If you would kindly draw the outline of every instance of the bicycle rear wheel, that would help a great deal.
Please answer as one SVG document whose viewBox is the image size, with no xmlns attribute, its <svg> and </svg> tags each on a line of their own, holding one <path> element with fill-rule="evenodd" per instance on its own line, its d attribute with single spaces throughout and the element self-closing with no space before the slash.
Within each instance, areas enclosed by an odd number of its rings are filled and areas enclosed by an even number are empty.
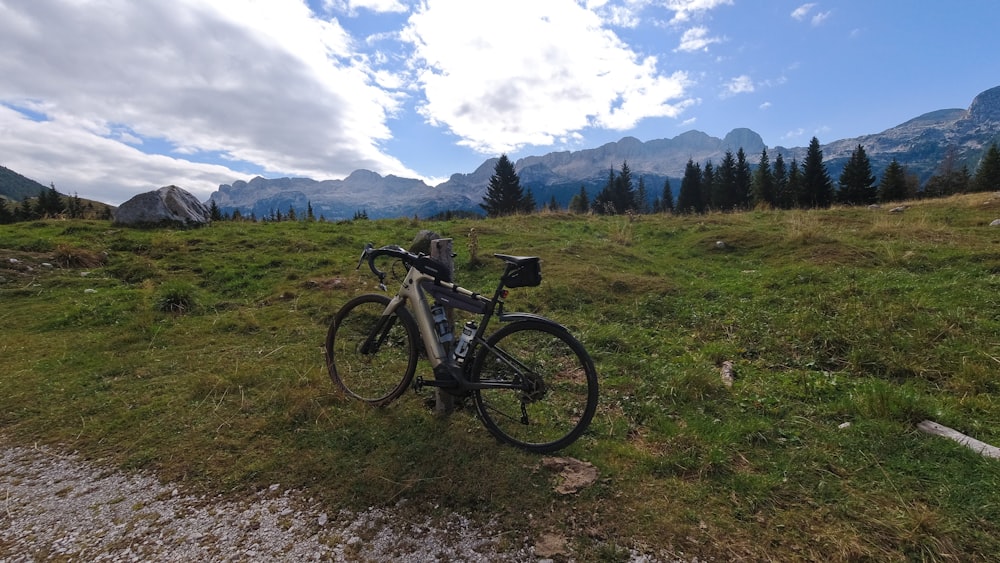
<svg viewBox="0 0 1000 563">
<path fill-rule="evenodd" d="M 530 451 L 543 453 L 558 450 L 572 443 L 584 432 L 595 414 L 598 398 L 598 384 L 596 370 L 590 357 L 580 342 L 562 328 L 545 322 L 527 320 L 506 325 L 488 338 L 486 346 L 480 346 L 471 374 L 472 381 L 510 383 L 517 385 L 519 389 L 482 389 L 475 392 L 477 408 L 486 428 L 502 441 Z"/>
<path fill-rule="evenodd" d="M 417 328 L 411 314 L 402 306 L 389 316 L 383 316 L 390 299 L 382 294 L 365 294 L 352 299 L 338 311 L 328 331 L 325 347 L 328 370 L 332 381 L 348 395 L 375 406 L 383 406 L 401 395 L 412 381 L 417 366 Z"/>
</svg>

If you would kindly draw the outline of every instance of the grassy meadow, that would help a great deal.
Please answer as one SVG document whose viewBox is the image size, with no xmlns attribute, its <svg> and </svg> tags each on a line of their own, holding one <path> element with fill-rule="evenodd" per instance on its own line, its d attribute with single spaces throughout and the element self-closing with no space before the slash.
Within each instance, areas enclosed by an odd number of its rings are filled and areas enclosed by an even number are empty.
<svg viewBox="0 0 1000 563">
<path fill-rule="evenodd" d="M 335 510 L 385 506 L 432 513 L 462 512 L 510 539 L 552 533 L 567 537 L 576 561 L 625 561 L 631 552 L 722 560 L 991 560 L 1000 552 L 1000 462 L 915 428 L 928 418 L 1000 447 L 1000 228 L 988 224 L 1000 216 L 1000 194 L 975 194 L 912 203 L 903 214 L 864 208 L 675 216 L 610 217 L 545 214 L 476 221 L 364 220 L 341 223 L 220 223 L 196 230 L 140 230 L 114 227 L 105 221 L 44 221 L 0 226 L 0 439 L 11 444 L 43 443 L 121 468 L 150 470 L 195 492 L 241 495 L 276 483 L 298 489 Z M 598 483 L 569 497 L 554 492 L 554 475 L 541 468 L 541 458 L 495 442 L 468 408 L 438 419 L 426 405 L 433 392 L 409 393 L 385 409 L 371 409 L 338 395 L 325 370 L 322 346 L 327 326 L 340 304 L 358 293 L 378 291 L 373 275 L 354 269 L 364 242 L 408 245 L 420 228 L 454 239 L 457 281 L 489 293 L 502 269 L 492 252 L 542 256 L 544 281 L 540 287 L 511 290 L 507 309 L 539 313 L 565 324 L 585 344 L 596 362 L 602 387 L 598 413 L 588 433 L 562 453 L 597 465 Z M 735 383 L 727 388 L 719 375 L 723 361 L 734 365 Z"/>
</svg>

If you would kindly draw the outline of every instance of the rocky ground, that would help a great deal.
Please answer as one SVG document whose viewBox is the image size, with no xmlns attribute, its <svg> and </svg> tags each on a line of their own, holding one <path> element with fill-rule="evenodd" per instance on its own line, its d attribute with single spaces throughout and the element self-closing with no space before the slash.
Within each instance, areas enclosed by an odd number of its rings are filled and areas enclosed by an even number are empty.
<svg viewBox="0 0 1000 563">
<path fill-rule="evenodd" d="M 8 445 L 0 438 L 0 563 L 39 561 L 423 561 L 534 561 L 540 556 L 525 538 L 503 537 L 456 514 L 446 519 L 403 519 L 401 510 L 374 508 L 361 513 L 342 511 L 331 513 L 299 491 L 283 489 L 279 483 L 241 500 L 190 496 L 150 475 L 126 473 L 97 466 L 43 447 L 29 448 Z"/>
</svg>

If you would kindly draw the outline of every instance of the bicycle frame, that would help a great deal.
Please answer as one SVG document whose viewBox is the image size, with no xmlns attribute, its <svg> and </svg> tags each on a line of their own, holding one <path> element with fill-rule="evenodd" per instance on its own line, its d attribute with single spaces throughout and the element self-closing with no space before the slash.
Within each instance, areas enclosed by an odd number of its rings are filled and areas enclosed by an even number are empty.
<svg viewBox="0 0 1000 563">
<path fill-rule="evenodd" d="M 481 346 L 487 347 L 495 353 L 497 357 L 519 372 L 531 371 L 527 367 L 501 350 L 490 346 L 484 336 L 491 321 L 495 314 L 501 322 L 511 322 L 521 320 L 533 320 L 540 321 L 565 330 L 562 325 L 544 317 L 528 313 L 507 313 L 503 311 L 504 299 L 507 293 L 502 282 L 498 286 L 492 299 L 431 275 L 422 272 L 415 267 L 409 267 L 401 286 L 382 314 L 382 321 L 378 323 L 365 346 L 370 345 L 398 308 L 409 306 L 417 325 L 420 339 L 423 343 L 435 376 L 434 380 L 424 380 L 418 376 L 416 385 L 459 389 L 465 391 L 484 389 L 523 389 L 522 382 L 473 382 L 464 374 Z M 482 315 L 463 365 L 457 365 L 452 359 L 447 349 L 437 338 L 433 318 L 425 291 L 425 287 L 445 297 L 453 296 L 456 307 Z M 441 373 L 449 375 L 450 379 L 438 377 Z"/>
</svg>

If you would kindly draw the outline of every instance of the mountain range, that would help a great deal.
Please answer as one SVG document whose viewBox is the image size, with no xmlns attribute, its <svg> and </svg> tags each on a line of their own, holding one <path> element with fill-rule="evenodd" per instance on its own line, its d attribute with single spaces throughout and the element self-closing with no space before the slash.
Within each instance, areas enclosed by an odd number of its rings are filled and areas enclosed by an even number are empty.
<svg viewBox="0 0 1000 563">
<path fill-rule="evenodd" d="M 220 185 L 209 197 L 223 212 L 264 217 L 294 209 L 302 215 L 310 204 L 315 215 L 331 220 L 349 219 L 360 212 L 371 218 L 400 217 L 431 217 L 448 211 L 481 213 L 481 204 L 498 158 L 490 158 L 472 172 L 453 174 L 448 180 L 433 187 L 418 179 L 382 175 L 368 170 L 357 170 L 342 180 L 317 180 L 306 178 L 257 178 Z M 617 174 L 626 161 L 636 183 L 641 177 L 650 196 L 660 194 L 665 181 L 669 180 L 676 196 L 688 158 L 700 164 L 721 161 L 726 151 L 743 149 L 750 164 L 755 166 L 765 145 L 759 134 L 747 128 L 736 128 L 720 139 L 692 129 L 673 138 L 644 141 L 629 136 L 593 149 L 557 152 L 521 158 L 514 163 L 523 187 L 530 190 L 539 205 L 555 201 L 564 208 L 583 185 L 592 199 L 603 188 L 612 169 Z M 1000 85 L 976 95 L 967 109 L 943 109 L 927 113 L 879 133 L 834 141 L 821 146 L 825 164 L 834 183 L 856 146 L 863 145 L 877 178 L 894 158 L 924 183 L 950 154 L 957 166 L 965 165 L 973 173 L 983 153 L 992 143 L 1000 142 Z M 0 170 L 0 195 L 15 201 L 36 195 L 40 185 L 4 168 Z M 787 163 L 805 161 L 806 147 L 766 147 L 772 163 L 779 153 Z"/>
<path fill-rule="evenodd" d="M 303 178 L 254 179 L 221 186 L 210 197 L 224 212 L 239 209 L 242 214 L 260 217 L 294 208 L 299 212 L 311 204 L 316 215 L 331 219 L 346 219 L 362 211 L 370 218 L 410 216 L 428 217 L 447 211 L 479 211 L 497 159 L 491 157 L 471 173 L 457 173 L 441 184 L 430 186 L 420 180 L 386 176 L 360 169 L 344 179 L 319 181 Z M 692 129 L 673 138 L 642 141 L 631 136 L 591 149 L 548 153 L 542 156 L 527 156 L 514 162 L 523 187 L 531 191 L 539 205 L 555 200 L 564 207 L 583 185 L 592 199 L 605 184 L 612 169 L 618 173 L 626 161 L 636 182 L 641 176 L 650 196 L 659 194 L 668 178 L 676 195 L 688 158 L 700 164 L 721 161 L 726 151 L 743 149 L 751 166 L 756 164 L 765 145 L 760 135 L 748 128 L 736 128 L 720 139 Z M 929 112 L 879 133 L 821 144 L 825 164 L 834 183 L 857 145 L 863 145 L 877 178 L 894 158 L 922 182 L 928 179 L 951 151 L 958 166 L 966 165 L 972 173 L 989 144 L 1000 141 L 1000 86 L 976 95 L 968 109 L 946 109 Z M 807 147 L 767 147 L 771 162 L 781 153 L 786 163 L 805 160 Z"/>
</svg>

